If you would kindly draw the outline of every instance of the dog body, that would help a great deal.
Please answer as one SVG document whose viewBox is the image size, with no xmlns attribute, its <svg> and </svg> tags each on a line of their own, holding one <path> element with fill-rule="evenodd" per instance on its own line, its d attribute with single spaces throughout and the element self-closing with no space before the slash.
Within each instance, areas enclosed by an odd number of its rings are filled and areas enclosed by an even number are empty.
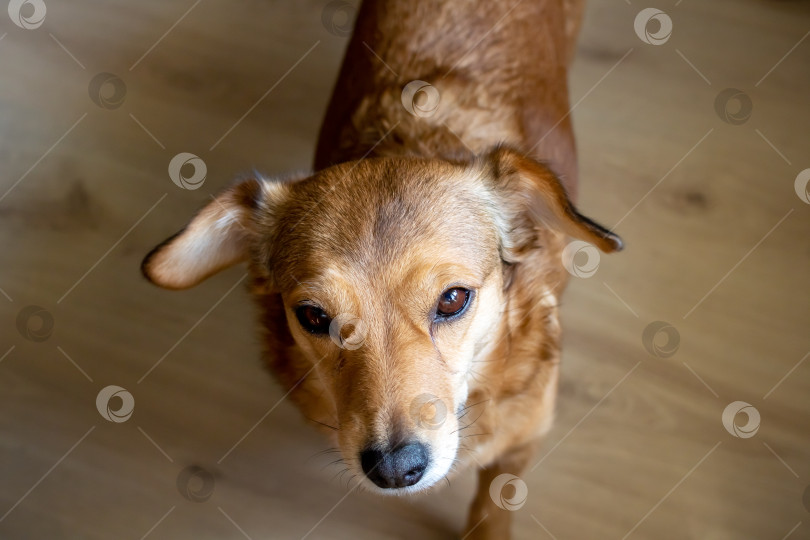
<svg viewBox="0 0 810 540">
<path fill-rule="evenodd" d="M 528 2 L 502 2 L 422 0 L 415 2 L 376 0 L 362 3 L 339 77 L 321 129 L 315 160 L 316 169 L 372 155 L 390 156 L 407 155 L 453 159 L 484 153 L 499 144 L 508 144 L 548 162 L 564 183 L 570 197 L 575 201 L 577 184 L 576 153 L 570 119 L 567 77 L 568 65 L 574 51 L 583 8 L 583 0 L 544 0 Z M 440 104 L 431 116 L 415 116 L 401 105 L 403 86 L 418 79 L 434 86 L 440 94 Z"/>
<path fill-rule="evenodd" d="M 428 488 L 458 468 L 479 467 L 479 487 L 468 519 L 469 538 L 507 538 L 510 514 L 489 495 L 492 481 L 503 473 L 519 475 L 534 455 L 538 441 L 551 425 L 560 357 L 559 298 L 567 280 L 560 256 L 569 235 L 588 241 L 608 252 L 622 248 L 619 238 L 577 213 L 570 202 L 577 189 L 576 156 L 568 111 L 567 72 L 581 13 L 579 2 L 446 2 L 431 0 L 409 3 L 383 0 L 363 4 L 319 138 L 313 175 L 284 181 L 253 177 L 235 184 L 202 210 L 185 229 L 156 248 L 143 262 L 145 276 L 166 288 L 187 288 L 225 267 L 246 260 L 265 335 L 265 358 L 274 374 L 307 418 L 318 424 L 336 441 L 347 469 L 359 474 L 363 487 L 383 493 L 408 493 Z"/>
</svg>

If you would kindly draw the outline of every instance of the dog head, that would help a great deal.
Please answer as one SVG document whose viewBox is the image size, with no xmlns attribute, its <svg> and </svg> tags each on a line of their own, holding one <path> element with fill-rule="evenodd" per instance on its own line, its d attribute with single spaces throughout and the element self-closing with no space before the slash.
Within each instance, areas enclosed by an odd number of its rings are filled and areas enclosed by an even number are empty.
<svg viewBox="0 0 810 540">
<path fill-rule="evenodd" d="M 560 272 L 560 249 L 568 235 L 585 240 L 608 252 L 622 248 L 618 237 L 575 212 L 557 178 L 543 165 L 504 147 L 470 162 L 461 163 L 413 158 L 374 158 L 333 166 L 306 178 L 282 181 L 259 178 L 244 180 L 225 190 L 193 218 L 186 228 L 156 248 L 144 261 L 143 272 L 155 284 L 172 289 L 189 288 L 221 269 L 247 260 L 257 294 L 281 297 L 288 327 L 268 330 L 288 333 L 298 354 L 309 367 L 308 377 L 317 377 L 336 417 L 338 442 L 345 462 L 356 472 L 364 472 L 369 486 L 392 494 L 427 488 L 448 474 L 459 446 L 459 412 L 468 400 L 473 362 L 489 353 L 500 334 L 510 289 L 511 271 L 530 262 L 534 272 Z"/>
</svg>

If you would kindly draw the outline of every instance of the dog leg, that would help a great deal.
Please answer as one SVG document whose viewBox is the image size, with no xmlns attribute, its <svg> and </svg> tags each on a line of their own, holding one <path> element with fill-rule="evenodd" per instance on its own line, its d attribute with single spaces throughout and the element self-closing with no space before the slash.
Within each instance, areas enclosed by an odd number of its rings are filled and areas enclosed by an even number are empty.
<svg viewBox="0 0 810 540">
<path fill-rule="evenodd" d="M 463 540 L 505 540 L 510 538 L 511 511 L 503 508 L 497 504 L 490 493 L 490 488 L 494 480 L 501 474 L 509 474 L 517 476 L 521 474 L 537 451 L 540 442 L 536 440 L 508 450 L 489 466 L 478 470 L 478 485 L 477 492 L 472 504 Z M 512 498 L 512 494 L 504 492 L 506 498 Z"/>
</svg>

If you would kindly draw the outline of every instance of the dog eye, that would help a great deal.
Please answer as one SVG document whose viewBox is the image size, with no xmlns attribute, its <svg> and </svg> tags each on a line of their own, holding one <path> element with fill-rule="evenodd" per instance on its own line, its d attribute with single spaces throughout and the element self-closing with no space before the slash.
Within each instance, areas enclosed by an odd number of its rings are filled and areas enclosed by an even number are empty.
<svg viewBox="0 0 810 540">
<path fill-rule="evenodd" d="M 324 334 L 328 333 L 331 320 L 327 314 L 321 309 L 315 306 L 309 305 L 302 305 L 297 308 L 295 312 L 297 318 L 302 327 L 309 332 L 315 334 Z"/>
<path fill-rule="evenodd" d="M 445 319 L 459 314 L 465 310 L 469 302 L 470 296 L 470 291 L 463 288 L 458 287 L 449 289 L 441 294 L 438 303 L 436 313 L 437 319 Z"/>
</svg>

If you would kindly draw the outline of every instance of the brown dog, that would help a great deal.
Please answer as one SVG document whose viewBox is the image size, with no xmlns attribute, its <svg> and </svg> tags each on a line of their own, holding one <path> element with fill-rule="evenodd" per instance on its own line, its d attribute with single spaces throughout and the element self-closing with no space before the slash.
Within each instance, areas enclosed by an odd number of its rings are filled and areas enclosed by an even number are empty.
<svg viewBox="0 0 810 540">
<path fill-rule="evenodd" d="M 174 289 L 188 288 L 224 268 L 246 260 L 265 331 L 265 357 L 275 375 L 302 411 L 335 438 L 347 468 L 359 474 L 363 487 L 383 493 L 407 493 L 429 488 L 458 467 L 479 465 L 479 486 L 468 521 L 469 538 L 507 538 L 510 517 L 502 498 L 489 496 L 492 483 L 504 473 L 519 475 L 534 455 L 538 440 L 551 426 L 560 357 L 559 298 L 567 278 L 560 256 L 569 236 L 590 242 L 608 253 L 622 248 L 620 238 L 579 214 L 571 204 L 577 185 L 574 139 L 568 114 L 567 69 L 579 23 L 581 4 L 559 0 L 495 2 L 424 0 L 409 3 L 385 0 L 363 4 L 319 139 L 314 175 L 286 180 L 251 178 L 235 184 L 197 214 L 185 229 L 156 248 L 143 262 L 144 274 L 157 285 Z"/>
</svg>

